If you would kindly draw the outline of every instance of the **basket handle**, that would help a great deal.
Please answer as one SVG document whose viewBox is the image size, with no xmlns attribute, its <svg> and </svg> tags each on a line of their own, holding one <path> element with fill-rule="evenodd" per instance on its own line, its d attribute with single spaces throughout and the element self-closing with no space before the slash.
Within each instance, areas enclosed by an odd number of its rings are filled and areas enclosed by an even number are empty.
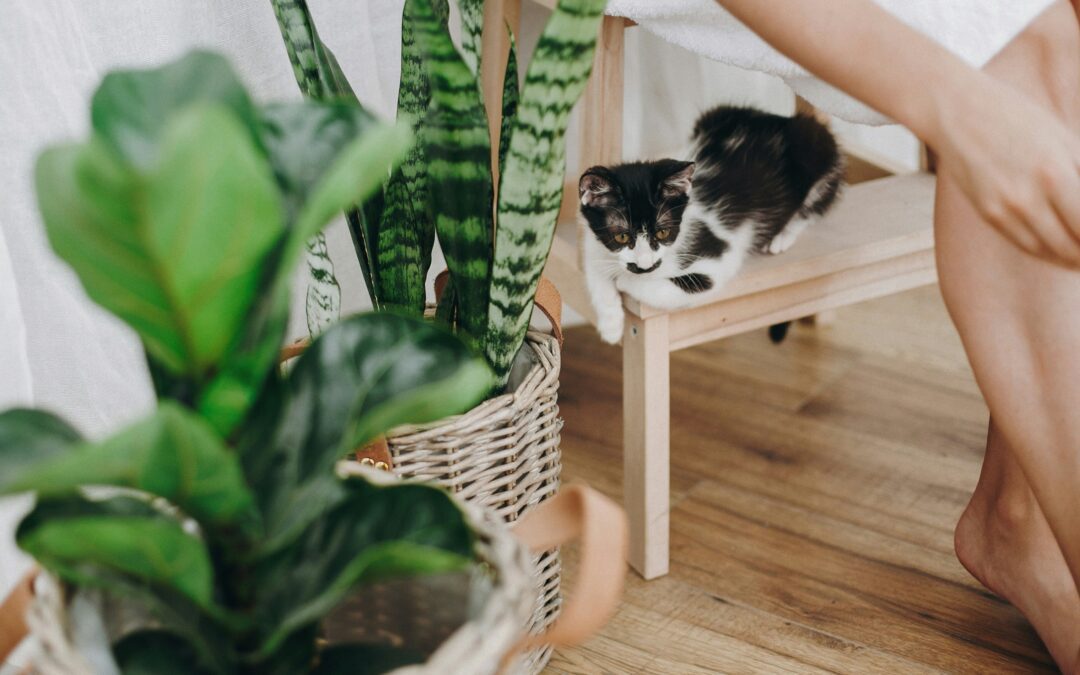
<svg viewBox="0 0 1080 675">
<path fill-rule="evenodd" d="M 535 305 L 548 319 L 552 327 L 552 332 L 561 347 L 564 341 L 562 325 L 562 300 L 561 295 L 553 283 L 545 277 L 541 276 L 534 298 Z M 440 299 L 449 279 L 449 270 L 444 270 L 437 275 L 434 281 L 434 285 L 436 301 Z"/>
<path fill-rule="evenodd" d="M 8 657 L 28 634 L 28 628 L 26 624 L 25 617 L 33 596 L 33 585 L 39 570 L 35 568 L 26 573 L 4 599 L 0 604 L 0 667 L 4 664 Z"/>
<path fill-rule="evenodd" d="M 579 644 L 597 632 L 613 615 L 620 599 L 625 578 L 628 547 L 628 523 L 624 512 L 618 505 L 592 488 L 579 484 L 565 487 L 554 497 L 538 505 L 512 527 L 513 534 L 534 552 L 542 552 L 575 539 L 581 539 L 581 551 L 577 582 L 556 621 L 542 634 L 525 636 L 503 657 L 502 667 L 506 666 L 517 653 L 543 645 L 564 646 Z"/>
</svg>

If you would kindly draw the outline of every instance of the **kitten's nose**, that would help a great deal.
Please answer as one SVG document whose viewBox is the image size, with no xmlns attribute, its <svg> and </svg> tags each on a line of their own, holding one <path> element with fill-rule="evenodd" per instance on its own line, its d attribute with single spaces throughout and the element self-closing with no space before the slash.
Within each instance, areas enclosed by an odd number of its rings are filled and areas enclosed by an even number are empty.
<svg viewBox="0 0 1080 675">
<path fill-rule="evenodd" d="M 653 264 L 646 268 L 641 267 L 635 263 L 627 263 L 627 269 L 631 272 L 637 274 L 643 274 L 651 272 L 657 269 L 660 265 L 662 261 L 658 260 Z"/>
</svg>

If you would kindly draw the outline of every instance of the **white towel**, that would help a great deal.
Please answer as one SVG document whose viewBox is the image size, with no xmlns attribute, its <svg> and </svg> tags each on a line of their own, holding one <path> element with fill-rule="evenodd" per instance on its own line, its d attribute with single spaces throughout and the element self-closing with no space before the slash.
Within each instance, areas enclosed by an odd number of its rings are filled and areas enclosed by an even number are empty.
<svg viewBox="0 0 1080 675">
<path fill-rule="evenodd" d="M 713 0 L 610 0 L 606 12 L 610 15 L 630 18 L 663 39 L 712 59 L 745 69 L 761 71 L 781 77 L 798 94 L 823 111 L 852 122 L 877 125 L 891 123 L 886 117 L 812 76 L 804 69 L 769 46 Z M 1051 4 L 1053 0 L 873 0 L 905 23 L 935 40 L 975 67 L 981 68 L 1040 13 Z"/>
</svg>

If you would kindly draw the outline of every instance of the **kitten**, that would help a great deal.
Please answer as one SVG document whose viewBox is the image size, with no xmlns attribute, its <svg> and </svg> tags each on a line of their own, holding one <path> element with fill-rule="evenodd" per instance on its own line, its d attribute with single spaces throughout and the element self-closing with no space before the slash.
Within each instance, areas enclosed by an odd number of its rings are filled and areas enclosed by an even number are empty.
<svg viewBox="0 0 1080 675">
<path fill-rule="evenodd" d="M 830 130 L 811 116 L 782 117 L 747 108 L 721 106 L 704 113 L 696 123 L 692 137 L 692 162 L 671 159 L 589 168 L 579 181 L 580 213 L 592 234 L 584 237 L 585 280 L 597 315 L 597 327 L 603 340 L 616 344 L 622 337 L 624 318 L 620 291 L 647 305 L 669 310 L 707 302 L 738 270 L 749 253 L 780 253 L 790 247 L 804 229 L 829 209 L 842 185 L 843 160 Z"/>
</svg>

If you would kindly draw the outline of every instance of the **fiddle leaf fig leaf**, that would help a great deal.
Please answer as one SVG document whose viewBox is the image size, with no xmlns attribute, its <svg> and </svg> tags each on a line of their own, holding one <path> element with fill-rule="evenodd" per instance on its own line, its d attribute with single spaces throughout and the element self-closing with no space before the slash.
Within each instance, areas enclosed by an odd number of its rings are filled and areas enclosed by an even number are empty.
<svg viewBox="0 0 1080 675">
<path fill-rule="evenodd" d="M 117 70 L 106 75 L 93 97 L 91 105 L 91 122 L 96 135 L 129 163 L 142 170 L 149 170 L 158 159 L 169 122 L 175 114 L 194 104 L 217 104 L 226 108 L 240 121 L 252 142 L 258 145 L 259 119 L 256 108 L 241 82 L 225 58 L 218 54 L 201 51 L 193 51 L 180 59 L 158 68 L 137 70 Z"/>
<path fill-rule="evenodd" d="M 170 372 L 183 374 L 200 383 L 215 368 L 234 338 L 259 292 L 261 265 L 283 231 L 281 208 L 269 168 L 236 118 L 220 106 L 197 105 L 173 116 L 165 130 L 158 164 L 146 175 L 139 175 L 122 164 L 97 140 L 82 146 L 62 146 L 49 149 L 39 158 L 36 175 L 37 194 L 52 248 L 73 267 L 91 298 L 127 322 L 142 338 L 150 355 Z"/>
<path fill-rule="evenodd" d="M 271 630 L 261 652 L 270 653 L 292 633 L 318 620 L 345 598 L 347 594 L 361 585 L 392 577 L 453 571 L 468 566 L 473 552 L 473 536 L 463 514 L 446 493 L 436 488 L 415 484 L 376 486 L 360 478 L 345 480 L 346 495 L 341 502 L 307 527 L 295 544 L 266 559 L 257 571 L 263 593 L 258 614 Z M 290 583 L 273 583 L 287 576 Z"/>
<path fill-rule="evenodd" d="M 78 432 L 58 417 L 42 410 L 14 408 L 0 413 L 0 480 L 0 487 L 6 481 L 17 480 L 24 472 L 52 459 L 65 456 L 82 440 Z"/>
<path fill-rule="evenodd" d="M 392 166 L 403 157 L 413 141 L 413 134 L 409 124 L 405 122 L 379 123 L 347 144 L 334 159 L 329 167 L 310 191 L 309 196 L 297 217 L 296 230 L 291 237 L 300 239 L 298 250 L 309 237 L 314 235 L 336 215 L 359 204 L 369 195 L 379 188 L 389 175 Z"/>
<path fill-rule="evenodd" d="M 262 120 L 261 135 L 276 179 L 284 197 L 288 222 L 294 222 L 314 189 L 343 150 L 352 142 L 380 124 L 376 118 L 355 104 L 338 101 L 323 102 L 309 101 L 266 105 L 261 108 Z M 376 170 L 377 178 L 383 179 L 385 175 Z"/>
<path fill-rule="evenodd" d="M 289 541 L 329 505 L 335 503 L 333 465 L 350 450 L 400 424 L 428 422 L 465 411 L 482 399 L 490 389 L 491 375 L 487 366 L 453 335 L 425 321 L 388 313 L 353 316 L 329 328 L 298 358 L 286 381 L 255 411 L 252 424 L 263 431 L 241 441 L 240 450 L 249 482 L 260 487 L 257 496 L 265 523 L 267 549 Z"/>
<path fill-rule="evenodd" d="M 87 444 L 22 472 L 11 481 L 0 481 L 1 492 L 12 493 L 32 490 L 45 497 L 74 493 L 78 487 L 90 485 L 107 485 L 137 489 L 166 499 L 205 524 L 241 524 L 252 527 L 254 499 L 246 484 L 237 458 L 225 446 L 209 425 L 197 416 L 172 403 L 163 403 L 154 415 L 97 444 Z"/>
<path fill-rule="evenodd" d="M 184 531 L 178 522 L 146 509 L 142 513 L 126 504 L 122 508 L 72 500 L 58 508 L 48 503 L 41 504 L 24 519 L 16 533 L 17 544 L 40 563 L 67 581 L 83 585 L 101 585 L 102 575 L 97 571 L 105 570 L 174 590 L 204 609 L 217 612 L 212 599 L 213 571 L 207 550 L 200 540 Z"/>
</svg>

